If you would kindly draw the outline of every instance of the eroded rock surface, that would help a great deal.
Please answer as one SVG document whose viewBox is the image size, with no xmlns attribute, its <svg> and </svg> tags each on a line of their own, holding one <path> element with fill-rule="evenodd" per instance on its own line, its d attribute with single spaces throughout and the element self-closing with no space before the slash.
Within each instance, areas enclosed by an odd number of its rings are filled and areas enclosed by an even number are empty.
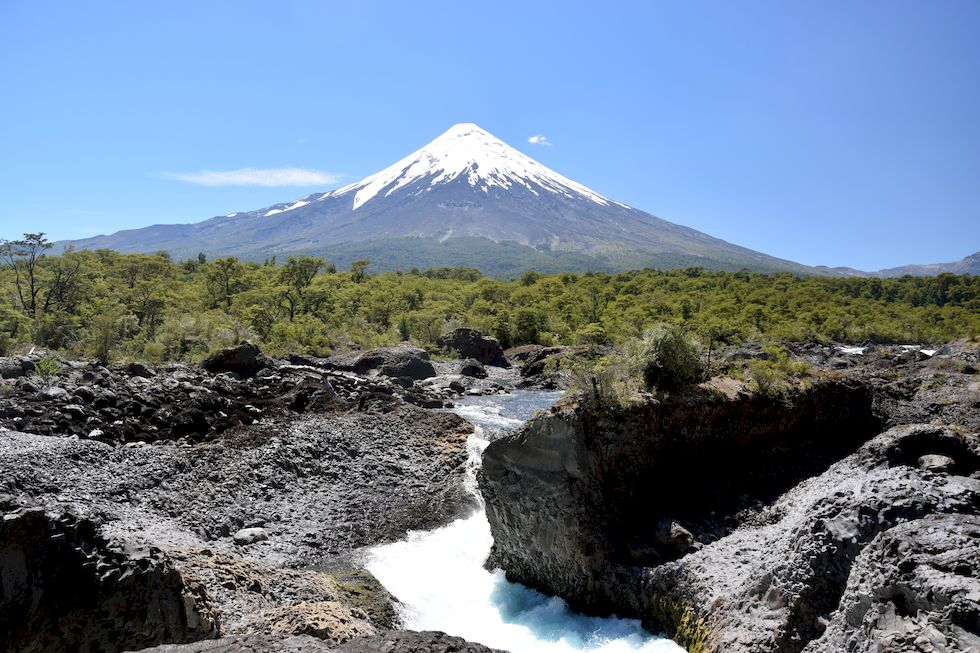
<svg viewBox="0 0 980 653">
<path fill-rule="evenodd" d="M 318 653 L 322 651 L 334 651 L 338 653 L 507 653 L 439 632 L 431 631 L 390 631 L 379 635 L 355 639 L 338 646 L 307 636 L 289 637 L 279 637 L 266 635 L 238 636 L 184 645 L 161 646 L 144 650 L 140 653 Z"/>
<path fill-rule="evenodd" d="M 510 578 L 561 596 L 581 610 L 634 616 L 698 650 L 795 653 L 799 651 L 969 650 L 975 643 L 980 590 L 976 565 L 976 517 L 980 504 L 980 438 L 967 430 L 930 425 L 895 427 L 872 438 L 882 424 L 893 422 L 867 380 L 830 380 L 769 405 L 764 397 L 699 388 L 622 412 L 594 411 L 568 401 L 486 448 L 480 480 L 495 541 L 489 564 L 502 567 Z"/>
<path fill-rule="evenodd" d="M 472 358 L 483 364 L 499 367 L 509 367 L 510 365 L 498 340 L 488 336 L 478 330 L 469 328 L 457 328 L 443 335 L 437 339 L 436 344 L 446 350 L 457 353 L 461 358 Z"/>
<path fill-rule="evenodd" d="M 0 493 L 27 495 L 44 505 L 69 505 L 81 514 L 103 516 L 112 535 L 142 538 L 156 546 L 212 548 L 217 551 L 242 550 L 256 560 L 314 564 L 362 546 L 399 537 L 409 529 L 439 525 L 468 509 L 473 503 L 464 486 L 467 437 L 472 427 L 456 415 L 426 411 L 403 403 L 366 403 L 365 411 L 312 416 L 282 426 L 258 425 L 213 442 L 190 446 L 163 444 L 118 447 L 92 440 L 57 438 L 12 432 L 0 433 Z M 234 544 L 234 533 L 246 528 L 262 528 L 267 538 Z"/>
<path fill-rule="evenodd" d="M 454 394 L 449 388 L 397 383 L 383 375 L 368 378 L 339 370 L 320 359 L 298 357 L 312 364 L 273 364 L 250 345 L 220 353 L 211 373 L 193 366 L 175 365 L 156 370 L 138 365 L 104 367 L 93 363 L 66 361 L 56 374 L 43 378 L 34 373 L 30 359 L 6 359 L 20 371 L 16 379 L 5 381 L 0 398 L 0 428 L 49 435 L 72 435 L 111 443 L 171 441 L 197 442 L 214 439 L 227 431 L 267 421 L 285 421 L 312 413 L 344 412 L 364 406 L 364 402 L 373 398 L 399 399 L 427 407 L 443 407 Z M 247 354 L 263 362 L 253 373 L 234 356 Z M 417 360 L 431 368 L 431 363 L 409 354 L 407 366 Z M 246 378 L 229 369 L 238 369 Z"/>
<path fill-rule="evenodd" d="M 926 517 L 906 522 L 879 534 L 856 558 L 840 603 L 822 636 L 812 642 L 804 649 L 806 653 L 835 653 L 840 650 L 867 653 L 879 651 L 980 651 L 980 518 L 976 515 L 931 515 Z"/>
<path fill-rule="evenodd" d="M 357 548 L 402 537 L 407 530 L 439 526 L 471 508 L 473 499 L 465 490 L 466 440 L 473 427 L 455 415 L 425 410 L 377 390 L 382 382 L 345 374 L 345 384 L 325 384 L 323 370 L 282 364 L 277 369 L 263 369 L 250 383 L 273 383 L 288 376 L 297 380 L 286 395 L 311 407 L 283 423 L 264 415 L 257 423 L 229 429 L 197 444 L 184 439 L 120 444 L 93 438 L 63 437 L 0 431 L 0 495 L 52 510 L 70 509 L 92 524 L 93 533 L 131 549 L 157 551 L 165 568 L 194 587 L 203 587 L 214 614 L 214 633 L 188 633 L 152 623 L 133 626 L 142 638 L 127 636 L 120 625 L 100 643 L 101 650 L 194 640 L 221 632 L 233 634 L 310 635 L 339 644 L 398 624 L 392 598 L 368 573 L 358 569 L 350 553 Z M 157 610 L 155 592 L 166 592 L 169 575 L 149 580 L 161 586 L 130 595 L 115 585 L 93 599 L 111 620 L 128 623 L 132 615 Z M 0 635 L 22 644 L 40 639 L 47 624 L 41 618 L 3 625 Z M 17 540 L 0 533 L 0 552 Z M 31 597 L 19 596 L 14 601 L 29 606 Z M 42 606 L 47 619 L 58 610 Z M 4 572 L 3 583 L 16 578 Z"/>
<path fill-rule="evenodd" d="M 155 547 L 130 546 L 104 538 L 95 523 L 68 513 L 50 514 L 40 507 L 20 508 L 4 512 L 0 521 L 0 650 L 16 653 L 48 653 L 87 650 L 116 651 L 126 648 L 139 648 L 163 642 L 187 642 L 219 635 L 218 617 L 202 585 L 182 576 L 167 556 Z"/>
</svg>

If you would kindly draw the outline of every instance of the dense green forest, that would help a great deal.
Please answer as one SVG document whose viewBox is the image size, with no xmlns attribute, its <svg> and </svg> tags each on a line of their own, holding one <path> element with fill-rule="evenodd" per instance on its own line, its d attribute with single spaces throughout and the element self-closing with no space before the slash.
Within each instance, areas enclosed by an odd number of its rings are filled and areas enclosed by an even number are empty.
<svg viewBox="0 0 980 653">
<path fill-rule="evenodd" d="M 49 254 L 44 234 L 28 234 L 21 240 L 0 243 L 0 354 L 34 346 L 103 359 L 195 360 L 220 347 L 250 338 L 272 353 L 303 352 L 318 354 L 409 340 L 428 345 L 447 328 L 470 325 L 494 335 L 506 346 L 525 344 L 618 343 L 641 334 L 650 325 L 664 322 L 678 324 L 705 343 L 757 340 L 939 343 L 980 334 L 980 277 L 950 275 L 888 279 L 800 277 L 785 273 L 711 272 L 698 268 L 620 273 L 544 274 L 529 272 L 511 281 L 485 277 L 473 268 L 448 268 L 372 274 L 370 261 L 357 261 L 344 270 L 313 256 L 251 264 L 233 258 L 174 261 L 166 255 L 121 254 L 106 250 Z"/>
</svg>

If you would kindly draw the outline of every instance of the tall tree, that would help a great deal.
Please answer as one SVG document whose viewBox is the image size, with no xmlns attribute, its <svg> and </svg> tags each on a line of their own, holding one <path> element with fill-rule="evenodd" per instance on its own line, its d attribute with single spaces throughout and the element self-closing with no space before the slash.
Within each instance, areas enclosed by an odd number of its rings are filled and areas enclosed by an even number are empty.
<svg viewBox="0 0 980 653">
<path fill-rule="evenodd" d="M 29 317 L 36 319 L 40 293 L 43 287 L 39 274 L 40 270 L 39 265 L 41 261 L 45 256 L 45 251 L 54 245 L 46 239 L 45 232 L 25 233 L 23 239 L 11 241 L 0 241 L 0 251 L 7 266 L 13 271 L 16 290 L 22 309 Z"/>
</svg>

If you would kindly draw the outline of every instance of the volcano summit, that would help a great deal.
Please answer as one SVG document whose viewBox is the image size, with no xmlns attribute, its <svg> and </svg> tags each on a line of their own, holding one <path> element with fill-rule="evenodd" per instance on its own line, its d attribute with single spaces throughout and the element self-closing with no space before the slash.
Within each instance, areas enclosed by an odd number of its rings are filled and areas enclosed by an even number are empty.
<svg viewBox="0 0 980 653">
<path fill-rule="evenodd" d="M 701 265 L 710 268 L 815 272 L 812 268 L 740 247 L 612 200 L 547 168 L 472 123 L 456 124 L 422 148 L 377 173 L 339 189 L 248 212 L 220 216 L 194 224 L 158 225 L 63 243 L 80 249 L 109 248 L 124 252 L 168 251 L 179 258 L 204 252 L 211 256 L 235 255 L 249 260 L 303 253 L 323 256 L 342 265 L 359 258 L 370 258 L 377 269 L 443 266 L 474 266 L 489 274 L 510 276 L 530 268 L 542 271 L 620 270 L 629 268 Z"/>
</svg>

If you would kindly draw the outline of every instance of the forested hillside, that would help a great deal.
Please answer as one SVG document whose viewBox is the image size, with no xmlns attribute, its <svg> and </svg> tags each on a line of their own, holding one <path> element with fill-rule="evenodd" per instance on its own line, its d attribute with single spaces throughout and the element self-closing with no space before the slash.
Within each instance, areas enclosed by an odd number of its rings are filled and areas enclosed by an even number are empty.
<svg viewBox="0 0 980 653">
<path fill-rule="evenodd" d="M 698 268 L 626 272 L 542 275 L 531 271 L 512 281 L 485 277 L 470 267 L 372 274 L 370 261 L 359 261 L 342 271 L 323 259 L 300 257 L 257 264 L 229 258 L 174 261 L 164 255 L 121 254 L 107 250 L 47 254 L 48 244 L 43 234 L 28 234 L 22 240 L 3 243 L 0 276 L 0 353 L 31 345 L 102 359 L 195 360 L 226 344 L 250 338 L 274 354 L 289 351 L 327 354 L 332 351 L 411 340 L 427 345 L 448 328 L 465 325 L 479 328 L 497 337 L 504 345 L 620 342 L 659 322 L 677 323 L 704 341 L 736 343 L 745 340 L 936 343 L 980 335 L 980 277 L 945 274 L 934 277 L 905 277 L 892 279 L 799 277 L 787 273 L 711 272 Z"/>
</svg>

